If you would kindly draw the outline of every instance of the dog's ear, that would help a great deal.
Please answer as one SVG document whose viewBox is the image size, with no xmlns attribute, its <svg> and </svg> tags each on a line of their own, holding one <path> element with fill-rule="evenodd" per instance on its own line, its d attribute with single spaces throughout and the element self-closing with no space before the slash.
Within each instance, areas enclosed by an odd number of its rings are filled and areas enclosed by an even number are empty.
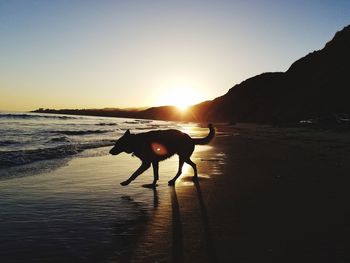
<svg viewBox="0 0 350 263">
<path fill-rule="evenodd" d="M 126 136 L 130 135 L 131 134 L 129 129 L 123 134 Z"/>
</svg>

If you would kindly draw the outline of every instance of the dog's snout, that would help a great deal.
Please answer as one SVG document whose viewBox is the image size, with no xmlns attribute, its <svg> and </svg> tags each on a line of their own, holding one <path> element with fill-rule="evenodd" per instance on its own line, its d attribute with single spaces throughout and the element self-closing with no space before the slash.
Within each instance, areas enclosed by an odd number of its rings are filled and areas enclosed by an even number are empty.
<svg viewBox="0 0 350 263">
<path fill-rule="evenodd" d="M 114 147 L 108 152 L 112 155 L 117 155 L 121 152 L 118 148 Z"/>
</svg>

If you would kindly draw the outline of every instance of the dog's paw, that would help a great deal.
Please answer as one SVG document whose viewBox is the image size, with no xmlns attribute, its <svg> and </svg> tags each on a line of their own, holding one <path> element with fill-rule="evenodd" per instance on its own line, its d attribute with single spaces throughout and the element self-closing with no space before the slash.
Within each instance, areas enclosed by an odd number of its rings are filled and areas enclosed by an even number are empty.
<svg viewBox="0 0 350 263">
<path fill-rule="evenodd" d="M 170 180 L 169 182 L 168 180 L 168 185 L 170 186 L 174 186 L 175 185 L 175 181 L 174 180 Z"/>
<path fill-rule="evenodd" d="M 120 183 L 122 186 L 126 186 L 127 185 L 131 183 L 129 182 L 131 181 L 127 180 L 125 181 L 124 181 Z"/>
<path fill-rule="evenodd" d="M 193 176 L 192 179 L 193 182 L 198 182 L 199 180 L 198 176 Z"/>
</svg>

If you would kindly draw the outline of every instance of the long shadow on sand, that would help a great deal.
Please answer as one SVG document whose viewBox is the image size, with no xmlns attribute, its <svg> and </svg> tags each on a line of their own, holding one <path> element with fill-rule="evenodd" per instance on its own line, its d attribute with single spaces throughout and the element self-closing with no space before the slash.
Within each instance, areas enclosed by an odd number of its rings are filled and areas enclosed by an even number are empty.
<svg viewBox="0 0 350 263">
<path fill-rule="evenodd" d="M 170 191 L 171 196 L 172 214 L 172 258 L 173 262 L 183 262 L 184 260 L 183 230 L 180 211 L 179 204 L 175 187 L 172 187 Z M 199 182 L 195 180 L 194 184 L 198 200 L 198 204 L 200 211 L 200 216 L 202 227 L 205 246 L 204 250 L 206 251 L 207 255 L 207 262 L 217 262 L 216 251 L 215 245 L 213 239 L 206 207 L 203 197 Z"/>
<path fill-rule="evenodd" d="M 212 235 L 211 227 L 210 227 L 208 215 L 205 203 L 204 202 L 200 185 L 198 180 L 195 180 L 194 183 L 196 189 L 199 206 L 201 213 L 201 218 L 203 229 L 203 233 L 206 245 L 206 250 L 208 258 L 208 262 L 217 262 L 216 259 L 217 259 L 216 254 L 216 250 Z"/>
</svg>

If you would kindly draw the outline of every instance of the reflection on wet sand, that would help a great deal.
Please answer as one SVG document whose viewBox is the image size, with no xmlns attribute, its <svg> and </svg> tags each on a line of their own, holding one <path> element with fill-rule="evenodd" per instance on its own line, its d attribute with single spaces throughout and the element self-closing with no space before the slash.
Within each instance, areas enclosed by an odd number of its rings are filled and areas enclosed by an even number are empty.
<svg viewBox="0 0 350 263">
<path fill-rule="evenodd" d="M 157 186 L 159 185 L 154 186 L 153 184 L 146 184 L 142 185 L 142 187 L 152 189 L 153 193 L 153 200 L 154 208 L 157 208 L 159 204 L 159 200 Z"/>
<path fill-rule="evenodd" d="M 192 253 L 198 254 L 198 259 L 194 262 L 216 262 L 217 258 L 215 244 L 213 238 L 205 202 L 203 196 L 199 181 L 193 181 L 193 188 L 183 188 L 182 184 L 177 187 L 164 188 L 160 192 L 155 188 L 152 189 L 153 193 L 154 215 L 143 236 L 139 241 L 135 255 L 132 262 L 142 262 L 146 259 L 150 261 L 181 262 L 188 262 L 192 260 L 187 256 Z M 197 197 L 198 201 L 190 202 L 187 198 L 188 191 L 193 191 L 192 196 Z M 193 224 L 193 221 L 197 221 L 196 227 L 192 229 L 187 228 Z M 164 193 L 167 189 L 169 194 Z"/>
<path fill-rule="evenodd" d="M 171 198 L 172 216 L 172 258 L 173 262 L 183 262 L 183 238 L 181 218 L 178 200 L 176 192 L 175 187 L 172 187 L 170 191 Z"/>
<path fill-rule="evenodd" d="M 153 192 L 154 199 L 153 200 L 154 208 L 158 208 L 159 202 L 159 200 L 157 188 L 152 188 Z"/>
<path fill-rule="evenodd" d="M 121 203 L 131 208 L 135 211 L 140 211 L 137 218 L 133 218 L 127 219 L 122 223 L 117 220 L 114 222 L 112 230 L 112 242 L 114 247 L 118 249 L 118 254 L 110 257 L 107 261 L 110 262 L 129 262 L 133 256 L 127 251 L 133 251 L 140 237 L 139 233 L 142 233 L 144 230 L 144 225 L 149 219 L 147 212 L 140 203 L 136 202 L 132 197 L 124 195 L 126 196 L 121 196 Z"/>
<path fill-rule="evenodd" d="M 176 189 L 174 186 L 170 191 L 171 202 L 172 212 L 172 258 L 173 262 L 183 262 L 184 258 L 184 242 L 183 238 L 186 233 L 183 233 L 183 224 L 181 218 L 181 214 Z M 197 239 L 203 239 L 205 248 L 203 249 L 207 254 L 207 262 L 216 262 L 216 251 L 209 222 L 206 205 L 205 204 L 200 186 L 199 180 L 194 180 L 193 182 L 196 190 L 196 194 L 198 199 L 198 209 L 200 212 L 200 221 L 202 228 L 202 235 L 200 238 L 198 235 Z M 194 213 L 197 211 L 192 211 L 190 212 Z M 189 222 L 184 222 L 185 224 Z"/>
<path fill-rule="evenodd" d="M 150 204 L 153 201 L 154 208 L 151 215 L 152 219 L 147 222 L 146 230 L 138 241 L 137 248 L 133 254 L 132 262 L 217 262 L 217 256 L 216 249 L 207 209 L 207 202 L 209 195 L 206 191 L 207 187 L 201 188 L 210 183 L 212 175 L 210 171 L 218 164 L 216 162 L 203 162 L 201 166 L 206 173 L 199 173 L 199 181 L 193 182 L 193 172 L 190 166 L 184 166 L 183 175 L 173 188 L 160 183 L 158 187 L 150 189 L 153 191 L 153 200 L 149 200 Z"/>
<path fill-rule="evenodd" d="M 155 188 L 150 189 L 153 193 L 153 202 L 154 206 L 153 217 L 149 222 L 143 235 L 139 240 L 133 258 L 130 262 L 143 262 L 146 260 L 150 262 L 189 262 L 193 259 L 187 257 L 192 253 L 198 255 L 198 259 L 193 262 L 216 262 L 217 257 L 206 205 L 204 200 L 200 182 L 196 181 L 193 184 L 193 188 L 189 187 L 183 187 L 182 183 L 177 187 L 165 187 L 161 189 Z M 198 201 L 194 200 L 188 200 L 189 191 L 191 196 L 197 197 Z M 188 229 L 193 226 L 194 220 L 196 223 L 194 228 Z M 206 179 L 200 177 L 200 181 Z"/>
<path fill-rule="evenodd" d="M 160 189 L 155 187 L 150 189 L 153 194 L 153 204 L 152 219 L 146 223 L 145 221 L 146 227 L 145 231 L 140 238 L 133 253 L 131 262 L 168 262 L 172 243 L 170 234 L 171 232 L 170 203 L 169 196 L 163 192 L 167 189 L 158 190 Z"/>
</svg>

